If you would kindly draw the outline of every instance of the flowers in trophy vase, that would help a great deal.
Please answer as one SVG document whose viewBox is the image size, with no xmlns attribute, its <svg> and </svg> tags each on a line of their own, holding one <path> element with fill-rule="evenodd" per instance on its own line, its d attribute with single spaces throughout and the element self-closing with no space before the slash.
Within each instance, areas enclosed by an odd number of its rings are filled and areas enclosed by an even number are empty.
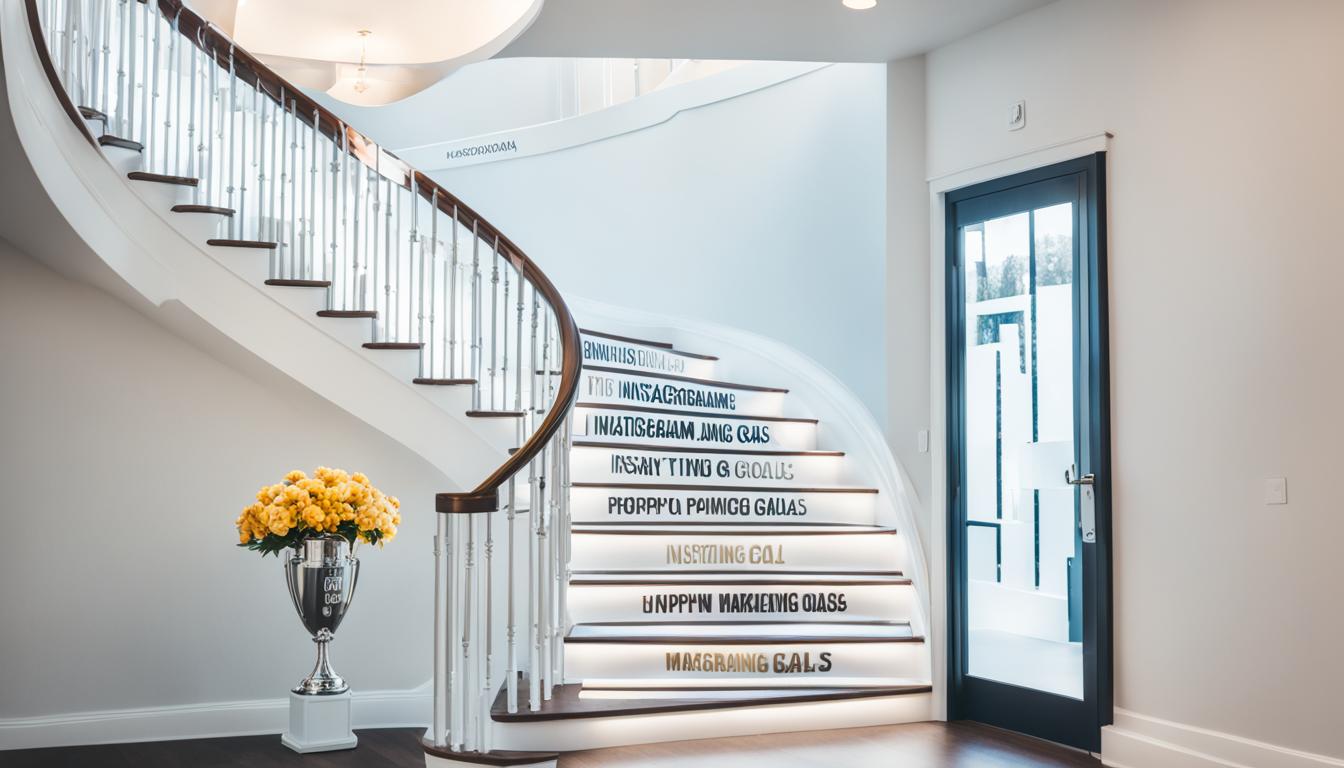
<svg viewBox="0 0 1344 768">
<path fill-rule="evenodd" d="M 276 554 L 312 536 L 336 535 L 353 544 L 357 541 L 381 545 L 394 539 L 401 521 L 400 502 L 396 497 L 386 495 L 371 484 L 368 477 L 361 473 L 349 474 L 339 469 L 319 467 L 311 477 L 299 469 L 289 472 L 282 483 L 265 486 L 258 491 L 255 502 L 245 508 L 236 520 L 240 546 L 265 554 Z"/>
</svg>

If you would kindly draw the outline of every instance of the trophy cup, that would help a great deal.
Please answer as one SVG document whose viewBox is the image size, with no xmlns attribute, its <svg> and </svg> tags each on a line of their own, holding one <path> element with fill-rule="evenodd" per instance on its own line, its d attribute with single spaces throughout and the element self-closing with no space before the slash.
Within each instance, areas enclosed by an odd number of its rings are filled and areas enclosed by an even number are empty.
<svg viewBox="0 0 1344 768">
<path fill-rule="evenodd" d="M 350 706 L 349 685 L 332 669 L 327 649 L 351 602 L 358 577 L 359 561 L 349 554 L 349 543 L 340 536 L 317 536 L 303 540 L 285 566 L 288 588 L 299 617 L 317 645 L 317 660 L 312 672 L 291 690 L 290 728 L 282 737 L 282 743 L 300 753 L 351 748 L 356 745 L 356 738 L 350 728 Z"/>
</svg>

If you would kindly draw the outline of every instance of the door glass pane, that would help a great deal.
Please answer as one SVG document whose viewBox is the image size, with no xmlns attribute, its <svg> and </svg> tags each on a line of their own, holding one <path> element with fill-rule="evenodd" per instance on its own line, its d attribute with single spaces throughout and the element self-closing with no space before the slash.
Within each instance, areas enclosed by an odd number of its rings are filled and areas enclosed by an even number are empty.
<svg viewBox="0 0 1344 768">
<path fill-rule="evenodd" d="M 961 229 L 965 270 L 965 340 L 964 379 L 968 674 L 1079 699 L 1083 698 L 1080 543 L 1075 522 L 1074 492 L 1063 477 L 1073 461 L 1074 409 L 1074 209 L 1070 202 L 984 221 Z"/>
</svg>

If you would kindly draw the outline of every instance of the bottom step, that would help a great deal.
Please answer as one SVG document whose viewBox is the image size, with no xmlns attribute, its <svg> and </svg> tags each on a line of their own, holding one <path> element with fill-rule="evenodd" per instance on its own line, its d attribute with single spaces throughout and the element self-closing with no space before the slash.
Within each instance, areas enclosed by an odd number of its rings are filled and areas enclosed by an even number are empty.
<svg viewBox="0 0 1344 768">
<path fill-rule="evenodd" d="M 551 699 L 542 701 L 538 711 L 529 711 L 527 679 L 520 679 L 518 687 L 518 711 L 510 714 L 507 707 L 507 691 L 501 690 L 492 707 L 492 719 L 503 722 L 544 721 L 696 711 L 811 702 L 838 701 L 931 693 L 931 685 L 919 684 L 849 688 L 819 687 L 799 687 L 782 690 L 766 690 L 743 687 L 726 687 L 710 690 L 659 688 L 640 689 L 609 687 L 588 687 L 578 684 L 557 685 Z"/>
</svg>

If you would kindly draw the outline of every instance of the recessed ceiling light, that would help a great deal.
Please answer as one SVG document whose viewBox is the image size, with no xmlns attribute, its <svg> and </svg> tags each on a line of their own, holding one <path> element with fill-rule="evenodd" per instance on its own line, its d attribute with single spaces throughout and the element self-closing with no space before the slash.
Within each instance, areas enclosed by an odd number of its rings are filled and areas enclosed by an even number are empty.
<svg viewBox="0 0 1344 768">
<path fill-rule="evenodd" d="M 878 0 L 842 0 L 843 5 L 848 8 L 855 10 L 865 10 L 870 9 L 876 6 Z"/>
</svg>

